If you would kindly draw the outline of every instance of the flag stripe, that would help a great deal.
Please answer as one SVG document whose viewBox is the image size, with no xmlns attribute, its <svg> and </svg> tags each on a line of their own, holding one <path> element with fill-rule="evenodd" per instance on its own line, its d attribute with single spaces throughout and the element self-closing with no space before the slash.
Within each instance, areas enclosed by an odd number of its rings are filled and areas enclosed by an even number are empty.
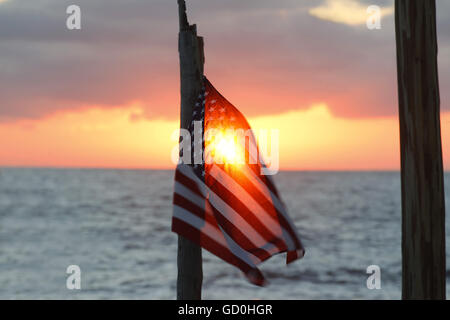
<svg viewBox="0 0 450 320">
<path fill-rule="evenodd" d="M 249 223 L 244 219 L 226 202 L 219 196 L 198 179 L 198 177 L 191 171 L 188 166 L 181 166 L 179 170 L 185 175 L 195 182 L 200 186 L 200 190 L 216 210 L 215 212 L 226 220 L 227 225 L 232 224 L 229 226 L 237 231 L 235 232 L 241 233 L 239 229 L 242 229 L 245 233 L 247 235 L 242 237 L 249 240 L 249 245 L 253 246 L 262 247 L 266 245 L 272 250 L 273 245 L 267 243 L 263 236 Z M 234 225 L 240 226 L 236 228 Z"/>
<path fill-rule="evenodd" d="M 204 83 L 193 109 L 192 120 L 188 127 L 190 135 L 195 137 L 195 141 L 180 139 L 180 157 L 186 152 L 194 150 L 194 154 L 181 158 L 190 160 L 191 164 L 179 164 L 176 170 L 173 202 L 174 210 L 172 221 L 172 230 L 182 236 L 187 238 L 243 271 L 249 281 L 257 285 L 264 285 L 265 279 L 257 266 L 273 255 L 282 252 L 287 252 L 287 264 L 304 256 L 304 250 L 292 221 L 289 217 L 271 176 L 263 176 L 265 166 L 253 132 L 244 116 L 215 89 L 205 77 Z M 215 128 L 214 139 L 210 141 L 204 131 Z M 232 158 L 237 159 L 245 153 L 244 163 L 233 163 Z M 239 139 L 245 132 L 245 139 Z M 181 143 L 190 143 L 187 147 Z M 228 129 L 237 130 L 233 133 Z M 226 162 L 218 164 L 220 160 Z"/>
<path fill-rule="evenodd" d="M 264 206 L 265 210 L 271 212 L 275 212 L 279 220 L 280 224 L 283 228 L 283 231 L 287 231 L 291 240 L 296 244 L 294 245 L 291 241 L 288 245 L 288 249 L 293 250 L 301 246 L 298 236 L 295 230 L 295 226 L 288 216 L 284 207 L 278 197 L 265 187 L 265 185 L 259 182 L 259 178 L 255 176 L 251 170 L 241 170 L 242 176 L 235 181 L 243 185 L 243 186 L 247 186 L 247 191 L 257 200 L 260 205 Z M 253 187 L 248 187 L 250 185 Z"/>
<path fill-rule="evenodd" d="M 224 231 L 220 227 L 217 223 L 209 203 L 192 193 L 188 192 L 184 186 L 177 184 L 176 187 L 173 204 L 186 211 L 182 213 L 190 212 L 198 218 L 203 219 L 210 224 L 210 227 L 215 228 L 218 233 L 214 239 L 218 238 L 223 239 L 222 235 L 226 238 L 228 243 L 230 244 L 234 253 L 241 257 L 244 261 L 251 260 L 254 265 L 262 261 L 258 258 L 250 254 L 244 250 Z M 201 225 L 196 228 L 201 229 Z M 222 234 L 218 232 L 222 230 Z"/>
<path fill-rule="evenodd" d="M 199 189 L 199 185 L 195 182 L 188 178 L 189 177 L 185 174 L 183 174 L 182 170 L 178 170 L 178 166 L 176 172 L 175 177 L 175 181 L 176 181 L 186 186 L 189 190 L 202 197 L 203 197 L 203 192 Z"/>
<path fill-rule="evenodd" d="M 209 251 L 225 261 L 235 266 L 245 273 L 251 282 L 257 285 L 263 285 L 265 281 L 263 276 L 257 268 L 252 267 L 240 259 L 235 255 L 225 246 L 220 245 L 219 243 L 204 233 L 199 233 L 197 229 L 182 220 L 174 217 L 172 221 L 172 227 L 173 231 L 194 242 L 200 244 L 205 249 Z M 198 234 L 198 238 L 193 236 Z"/>
<path fill-rule="evenodd" d="M 276 209 L 287 222 L 288 225 L 293 229 L 292 232 L 298 246 L 301 247 L 301 243 L 297 234 L 295 230 L 295 225 L 288 215 L 284 206 L 278 196 L 269 190 L 265 189 L 263 184 L 261 183 L 261 179 L 257 176 L 250 170 L 245 170 L 242 172 L 246 178 L 250 180 L 253 185 L 265 196 L 268 201 L 272 201 Z"/>
<path fill-rule="evenodd" d="M 252 253 L 260 259 L 264 260 L 271 256 L 276 251 L 276 247 L 272 244 L 265 242 L 261 242 L 260 245 L 255 244 L 243 228 L 234 224 L 229 220 L 218 210 L 213 206 L 212 207 L 213 212 L 217 220 L 218 224 L 222 226 L 222 228 L 226 230 L 228 234 L 231 234 L 238 244 L 245 250 Z M 268 248 L 262 248 L 264 247 L 270 247 Z"/>
<path fill-rule="evenodd" d="M 185 166 L 179 166 L 178 170 L 184 175 L 188 177 L 191 181 L 195 181 L 204 195 L 212 206 L 212 210 L 215 216 L 218 221 L 237 242 L 243 249 L 252 253 L 262 260 L 266 259 L 272 253 L 277 252 L 277 248 L 273 244 L 268 242 L 249 224 L 240 216 L 225 202 L 205 185 L 198 178 L 188 166 L 184 165 Z"/>
<path fill-rule="evenodd" d="M 213 221 L 207 220 L 206 222 L 202 219 L 201 214 L 195 213 L 190 210 L 185 209 L 185 206 L 188 205 L 188 200 L 183 201 L 180 197 L 174 208 L 174 217 L 185 222 L 197 229 L 197 233 L 201 232 L 206 234 L 211 239 L 212 239 L 222 246 L 226 247 L 230 246 L 230 250 L 241 260 L 250 266 L 255 267 L 261 260 L 242 249 L 225 233 L 221 232 L 219 226 Z"/>
<path fill-rule="evenodd" d="M 226 197 L 231 207 L 250 223 L 252 223 L 257 228 L 267 241 L 274 243 L 280 251 L 286 250 L 287 248 L 284 240 L 279 237 L 283 232 L 276 220 L 269 214 L 249 195 L 247 191 L 243 188 L 233 179 L 225 173 L 217 166 L 213 164 L 213 168 L 209 172 L 214 181 L 211 188 L 218 194 L 222 194 L 222 197 Z M 254 213 L 260 213 L 257 215 Z"/>
<path fill-rule="evenodd" d="M 250 181 L 241 176 L 240 178 L 235 180 L 226 177 L 229 176 L 222 171 L 217 176 L 217 180 L 227 183 L 226 187 L 247 206 L 250 211 L 259 213 L 256 219 L 261 219 L 266 227 L 269 226 L 272 232 L 278 236 L 283 238 L 286 244 L 282 250 L 289 248 L 291 250 L 295 250 L 300 244 L 296 242 L 297 237 L 288 221 L 286 221 L 283 215 L 274 208 L 272 199 L 267 199 L 261 194 L 256 186 L 252 185 Z M 214 170 L 214 169 L 210 172 L 216 172 L 222 169 Z M 247 171 L 244 167 L 240 172 Z"/>
</svg>

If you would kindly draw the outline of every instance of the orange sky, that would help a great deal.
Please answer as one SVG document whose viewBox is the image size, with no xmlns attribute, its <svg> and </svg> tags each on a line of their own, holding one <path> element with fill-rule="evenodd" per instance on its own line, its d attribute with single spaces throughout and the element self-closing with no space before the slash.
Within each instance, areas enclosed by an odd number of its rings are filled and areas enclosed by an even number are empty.
<svg viewBox="0 0 450 320">
<path fill-rule="evenodd" d="M 172 134 L 179 127 L 179 61 L 177 47 L 178 19 L 176 2 L 163 0 L 122 2 L 118 0 L 99 1 L 79 0 L 82 12 L 82 29 L 75 31 L 67 31 L 64 14 L 66 3 L 58 0 L 0 1 L 0 147 L 0 166 L 143 168 L 174 168 L 171 157 L 178 138 Z M 188 6 L 189 17 L 205 40 L 205 72 L 215 87 L 246 116 L 254 129 L 278 129 L 280 142 L 279 164 L 281 169 L 304 170 L 398 170 L 400 165 L 396 81 L 395 40 L 393 0 L 378 1 L 381 8 L 381 29 L 369 30 L 366 25 L 368 3 L 361 0 L 263 0 L 253 1 L 191 0 Z M 439 1 L 437 13 L 444 166 L 450 169 L 450 156 L 447 151 L 450 141 L 450 38 L 448 37 L 450 1 Z M 46 15 L 36 14 L 46 7 Z"/>
<path fill-rule="evenodd" d="M 90 108 L 80 111 L 59 112 L 39 120 L 25 120 L 0 124 L 0 135 L 2 139 L 2 147 L 0 151 L 0 165 L 6 166 L 100 167 L 129 168 L 173 168 L 171 153 L 176 144 L 173 133 L 178 128 L 178 121 L 149 120 L 135 117 L 142 111 L 138 103 L 126 107 L 112 109 Z M 274 115 L 249 118 L 250 123 L 255 131 L 262 129 L 280 129 L 280 169 L 317 170 L 395 170 L 399 168 L 399 150 L 398 123 L 396 117 L 357 119 L 337 118 L 331 115 L 325 104 L 318 104 L 306 109 Z M 450 158 L 446 151 L 450 136 L 450 113 L 443 113 L 442 124 L 445 166 L 450 169 Z"/>
</svg>

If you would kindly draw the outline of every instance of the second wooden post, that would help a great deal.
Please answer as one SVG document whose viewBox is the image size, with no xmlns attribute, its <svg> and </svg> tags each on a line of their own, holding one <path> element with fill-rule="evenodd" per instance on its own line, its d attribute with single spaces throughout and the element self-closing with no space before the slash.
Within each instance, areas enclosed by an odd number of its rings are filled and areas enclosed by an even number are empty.
<svg viewBox="0 0 450 320">
<path fill-rule="evenodd" d="M 440 126 L 440 107 L 437 62 L 436 13 L 435 0 L 395 0 L 395 15 L 397 50 L 397 64 L 401 154 L 402 212 L 402 299 L 445 299 L 446 293 L 445 218 L 443 171 Z"/>
</svg>

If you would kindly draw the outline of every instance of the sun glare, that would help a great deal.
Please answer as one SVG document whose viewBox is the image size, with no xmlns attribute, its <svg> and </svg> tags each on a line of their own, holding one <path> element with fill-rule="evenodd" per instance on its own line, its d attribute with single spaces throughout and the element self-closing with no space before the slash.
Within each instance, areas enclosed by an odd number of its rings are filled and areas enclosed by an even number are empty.
<svg viewBox="0 0 450 320">
<path fill-rule="evenodd" d="M 234 141 L 227 139 L 223 138 L 217 143 L 216 148 L 215 146 L 218 155 L 223 157 L 226 161 L 227 162 L 233 163 L 236 161 L 237 155 L 237 148 L 234 142 Z"/>
<path fill-rule="evenodd" d="M 229 131 L 221 131 L 216 135 L 209 141 L 211 153 L 212 158 L 214 163 L 227 165 L 228 164 L 238 165 L 243 163 L 244 159 L 244 152 L 241 145 L 238 141 L 237 135 Z"/>
</svg>

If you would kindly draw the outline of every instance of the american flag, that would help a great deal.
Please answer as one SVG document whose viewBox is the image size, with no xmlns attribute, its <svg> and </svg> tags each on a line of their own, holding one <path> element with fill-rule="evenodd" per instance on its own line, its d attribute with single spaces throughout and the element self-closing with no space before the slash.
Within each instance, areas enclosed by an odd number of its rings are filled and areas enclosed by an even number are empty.
<svg viewBox="0 0 450 320">
<path fill-rule="evenodd" d="M 302 257 L 305 252 L 292 221 L 287 214 L 286 209 L 270 176 L 262 174 L 265 165 L 262 159 L 258 159 L 259 152 L 254 134 L 248 134 L 241 140 L 229 132 L 250 132 L 250 127 L 243 115 L 214 88 L 204 76 L 202 89 L 195 104 L 189 129 L 191 140 L 188 146 L 180 141 L 180 159 L 188 160 L 178 164 L 175 175 L 174 206 L 172 225 L 172 231 L 190 240 L 241 270 L 252 283 L 261 286 L 265 284 L 264 276 L 257 267 L 261 263 L 277 253 L 287 252 L 287 264 Z M 187 159 L 185 151 L 191 155 Z"/>
</svg>

